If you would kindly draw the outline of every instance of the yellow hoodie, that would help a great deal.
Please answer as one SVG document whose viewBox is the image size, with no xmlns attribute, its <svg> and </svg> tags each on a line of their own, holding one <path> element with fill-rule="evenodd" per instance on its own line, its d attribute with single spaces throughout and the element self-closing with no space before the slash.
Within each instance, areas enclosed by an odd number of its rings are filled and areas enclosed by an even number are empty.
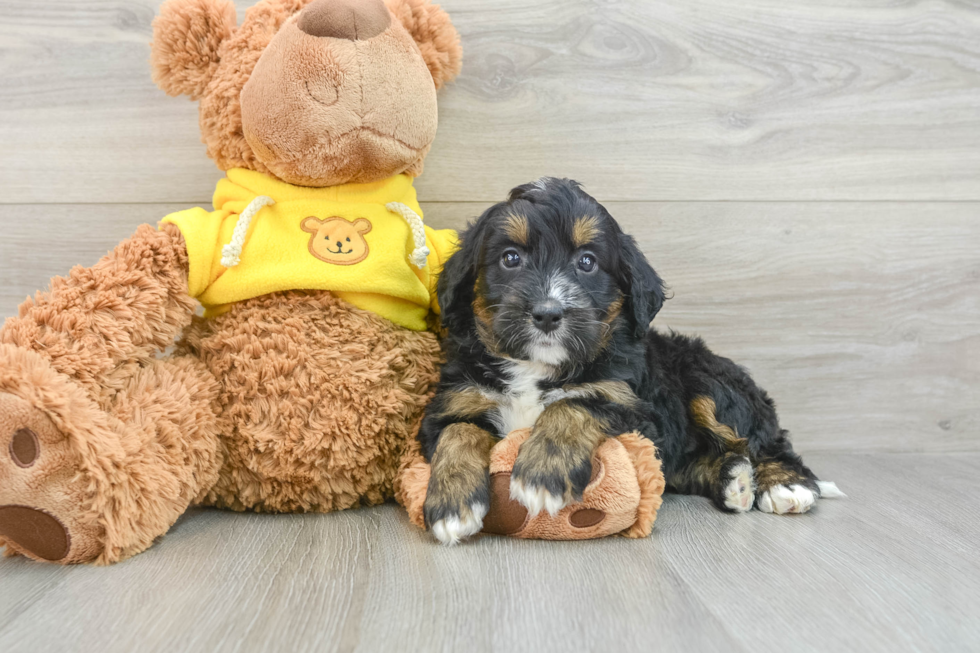
<svg viewBox="0 0 980 653">
<path fill-rule="evenodd" d="M 177 225 L 186 241 L 189 258 L 189 292 L 205 306 L 207 317 L 227 311 L 230 304 L 277 291 L 296 290 L 328 290 L 357 307 L 377 313 L 399 325 L 418 331 L 425 330 L 428 310 L 438 311 L 435 280 L 443 264 L 456 248 L 456 233 L 452 230 L 434 230 L 423 226 L 413 214 L 421 215 L 411 177 L 402 174 L 379 182 L 322 188 L 297 187 L 254 171 L 233 168 L 218 184 L 213 199 L 214 212 L 196 208 L 167 215 L 161 222 Z M 414 236 L 410 221 L 417 225 Z"/>
</svg>

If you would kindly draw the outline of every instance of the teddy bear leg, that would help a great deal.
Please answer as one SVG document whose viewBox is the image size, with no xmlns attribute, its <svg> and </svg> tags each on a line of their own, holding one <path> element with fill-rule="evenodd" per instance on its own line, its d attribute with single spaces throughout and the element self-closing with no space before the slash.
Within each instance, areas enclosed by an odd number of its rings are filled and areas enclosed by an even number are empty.
<svg viewBox="0 0 980 653">
<path fill-rule="evenodd" d="M 8 552 L 22 553 L 36 559 L 66 563 L 91 561 L 112 562 L 143 549 L 177 517 L 186 501 L 214 476 L 214 453 L 200 454 L 199 449 L 217 452 L 216 437 L 211 434 L 215 380 L 197 361 L 160 361 L 155 358 L 191 320 L 194 303 L 187 293 L 186 246 L 176 229 L 144 226 L 91 268 L 75 267 L 67 277 L 54 279 L 49 290 L 22 304 L 19 315 L 6 321 L 0 333 L 0 540 Z"/>
<path fill-rule="evenodd" d="M 50 289 L 26 300 L 19 308 L 19 315 L 7 319 L 0 331 L 0 342 L 33 352 L 43 357 L 54 371 L 68 376 L 96 400 L 102 394 L 106 376 L 114 374 L 120 366 L 135 360 L 149 360 L 173 344 L 176 338 L 191 321 L 197 304 L 188 294 L 186 244 L 178 229 L 168 223 L 159 231 L 148 225 L 141 225 L 135 233 L 92 267 L 77 266 L 66 276 L 52 279 Z"/>
<path fill-rule="evenodd" d="M 63 376 L 52 372 L 37 355 L 0 345 L 4 377 L 0 382 L 0 541 L 10 551 L 38 560 L 65 564 L 82 562 L 113 563 L 140 552 L 166 531 L 194 500 L 216 482 L 220 459 L 216 410 L 217 382 L 198 360 L 186 357 L 156 361 L 136 367 L 115 389 L 107 406 L 100 407 Z M 9 371 L 22 372 L 18 383 L 10 383 Z"/>
<path fill-rule="evenodd" d="M 219 383 L 201 361 L 191 356 L 179 356 L 156 361 L 139 369 L 115 396 L 111 408 L 113 416 L 122 422 L 123 465 L 126 472 L 125 483 L 102 494 L 107 503 L 96 502 L 95 509 L 101 515 L 112 514 L 112 529 L 107 529 L 105 543 L 98 562 L 109 563 L 125 559 L 148 548 L 156 538 L 164 535 L 189 506 L 200 501 L 215 483 L 222 463 L 220 437 L 225 431 L 218 403 Z"/>
</svg>

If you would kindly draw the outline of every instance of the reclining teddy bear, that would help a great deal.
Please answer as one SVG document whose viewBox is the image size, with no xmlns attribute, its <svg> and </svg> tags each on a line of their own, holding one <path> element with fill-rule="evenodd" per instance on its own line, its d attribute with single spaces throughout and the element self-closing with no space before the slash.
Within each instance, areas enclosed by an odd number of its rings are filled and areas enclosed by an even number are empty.
<svg viewBox="0 0 980 653">
<path fill-rule="evenodd" d="M 258 511 L 329 511 L 379 503 L 395 495 L 398 471 L 418 470 L 411 444 L 437 377 L 440 344 L 432 330 L 436 273 L 453 250 L 455 233 L 424 227 L 411 179 L 420 174 L 437 127 L 436 89 L 459 73 L 461 54 L 458 36 L 444 11 L 424 0 L 260 0 L 239 27 L 231 0 L 167 0 L 154 24 L 152 59 L 155 80 L 167 93 L 199 99 L 202 140 L 225 176 L 215 189 L 212 212 L 198 208 L 165 216 L 157 229 L 145 224 L 92 268 L 77 267 L 25 304 L 0 330 L 0 543 L 8 554 L 61 563 L 114 563 L 147 549 L 192 504 Z M 198 301 L 206 309 L 203 317 L 194 316 Z"/>
</svg>

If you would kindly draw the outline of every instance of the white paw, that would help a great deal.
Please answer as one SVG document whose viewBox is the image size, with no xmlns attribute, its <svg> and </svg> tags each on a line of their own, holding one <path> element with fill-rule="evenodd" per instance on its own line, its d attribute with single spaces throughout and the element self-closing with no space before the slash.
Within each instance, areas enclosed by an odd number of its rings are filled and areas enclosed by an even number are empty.
<svg viewBox="0 0 980 653">
<path fill-rule="evenodd" d="M 747 460 L 734 467 L 731 471 L 733 477 L 724 490 L 724 502 L 725 506 L 739 513 L 750 511 L 754 501 L 754 473 L 751 463 Z"/>
<path fill-rule="evenodd" d="M 433 535 L 443 544 L 451 546 L 457 544 L 461 540 L 480 532 L 483 526 L 483 519 L 488 511 L 488 507 L 480 503 L 471 505 L 469 514 L 462 518 L 454 515 L 440 520 L 431 525 L 430 529 Z"/>
<path fill-rule="evenodd" d="M 520 481 L 512 478 L 510 485 L 510 497 L 521 504 L 527 509 L 530 518 L 536 517 L 544 508 L 553 517 L 568 504 L 564 497 L 556 497 L 543 487 L 531 485 L 525 487 Z"/>
<path fill-rule="evenodd" d="M 758 508 L 763 512 L 779 514 L 804 513 L 808 511 L 817 498 L 816 494 L 803 486 L 794 484 L 790 486 L 780 485 L 775 486 L 760 495 L 758 502 Z"/>
</svg>

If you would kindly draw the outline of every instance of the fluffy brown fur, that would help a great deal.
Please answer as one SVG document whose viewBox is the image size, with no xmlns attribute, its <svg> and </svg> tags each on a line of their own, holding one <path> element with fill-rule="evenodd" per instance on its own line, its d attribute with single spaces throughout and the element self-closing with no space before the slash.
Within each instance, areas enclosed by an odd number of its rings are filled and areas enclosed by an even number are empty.
<svg viewBox="0 0 980 653">
<path fill-rule="evenodd" d="M 458 34 L 451 24 L 448 15 L 437 6 L 425 0 L 385 0 L 388 7 L 417 43 L 437 89 L 458 75 L 462 64 L 462 50 Z"/>
<path fill-rule="evenodd" d="M 209 155 L 223 171 L 239 166 L 275 175 L 287 182 L 309 186 L 324 186 L 382 178 L 401 172 L 419 175 L 436 130 L 435 91 L 458 74 L 462 63 L 459 37 L 446 13 L 426 0 L 388 0 L 393 19 L 383 34 L 363 42 L 340 39 L 311 39 L 295 24 L 286 25 L 288 19 L 313 0 L 263 0 L 248 10 L 243 24 L 234 29 L 234 11 L 226 0 L 168 0 L 155 23 L 152 56 L 154 79 L 169 93 L 200 98 L 200 128 Z M 327 107 L 308 96 L 305 84 L 324 85 L 316 95 L 331 94 Z M 372 132 L 352 133 L 348 130 L 363 122 Z M 356 65 L 360 75 L 342 74 Z M 403 115 L 414 115 L 413 121 L 400 120 Z"/>
<path fill-rule="evenodd" d="M 0 332 L 0 342 L 44 354 L 55 371 L 69 376 L 91 393 L 96 401 L 103 393 L 104 377 L 127 360 L 149 360 L 156 352 L 166 348 L 189 322 L 196 303 L 187 295 L 187 256 L 183 238 L 175 227 L 169 225 L 159 231 L 143 224 L 131 238 L 123 242 L 109 255 L 90 268 L 74 267 L 66 278 L 54 277 L 48 291 L 39 293 L 19 306 L 19 316 L 8 319 Z"/>
<path fill-rule="evenodd" d="M 203 95 L 208 84 L 214 76 L 219 62 L 218 50 L 222 42 L 230 36 L 237 23 L 235 5 L 229 0 L 167 0 L 155 25 L 155 39 L 151 52 L 151 61 L 153 80 L 159 87 L 172 96 L 187 95 L 196 101 Z"/>
<path fill-rule="evenodd" d="M 288 292 L 238 303 L 231 312 L 209 321 L 196 320 L 179 350 L 198 356 L 220 383 L 219 400 L 229 431 L 223 441 L 226 459 L 217 481 L 203 500 L 208 504 L 237 510 L 284 511 L 327 511 L 380 503 L 393 495 L 393 480 L 406 445 L 415 435 L 438 372 L 439 350 L 435 334 L 405 330 L 374 314 L 353 307 L 329 293 Z"/>
<path fill-rule="evenodd" d="M 166 224 L 159 230 L 145 225 L 92 268 L 76 268 L 24 305 L 0 330 L 0 543 L 7 551 L 59 563 L 113 563 L 146 549 L 193 503 L 256 511 L 327 511 L 380 502 L 393 495 L 397 469 L 408 443 L 415 441 L 424 406 L 431 397 L 441 356 L 435 335 L 406 330 L 374 314 L 354 308 L 328 292 L 282 292 L 250 300 L 209 321 L 194 318 L 196 303 L 188 294 L 186 244 L 177 228 Z M 326 185 L 357 179 L 374 182 L 405 171 L 418 173 L 435 131 L 434 88 L 459 71 L 458 36 L 443 12 L 416 0 L 392 3 L 405 25 L 392 13 L 384 31 L 362 42 L 283 31 L 300 28 L 287 20 L 311 0 L 263 0 L 248 10 L 244 23 L 236 29 L 234 7 L 225 0 L 168 0 L 154 25 L 153 76 L 167 93 L 201 98 L 201 134 L 219 168 L 246 167 L 295 183 Z M 359 72 L 360 88 L 342 87 L 347 114 L 371 102 L 380 122 L 360 125 L 351 135 L 288 152 L 290 134 L 316 134 L 343 121 L 339 114 L 297 110 L 280 114 L 280 133 L 256 134 L 258 122 L 244 122 L 239 97 L 265 98 L 266 111 L 289 98 L 271 93 L 261 78 L 250 93 L 243 93 L 258 63 L 291 73 L 294 84 L 324 71 L 310 67 L 310 58 L 335 61 Z M 407 137 L 393 121 L 407 113 L 418 118 Z M 16 453 L 13 438 L 36 444 L 36 454 Z M 420 139 L 410 157 L 396 141 L 402 137 Z M 379 140 L 388 146 L 362 148 Z M 181 337 L 175 352 L 164 354 Z"/>
</svg>

